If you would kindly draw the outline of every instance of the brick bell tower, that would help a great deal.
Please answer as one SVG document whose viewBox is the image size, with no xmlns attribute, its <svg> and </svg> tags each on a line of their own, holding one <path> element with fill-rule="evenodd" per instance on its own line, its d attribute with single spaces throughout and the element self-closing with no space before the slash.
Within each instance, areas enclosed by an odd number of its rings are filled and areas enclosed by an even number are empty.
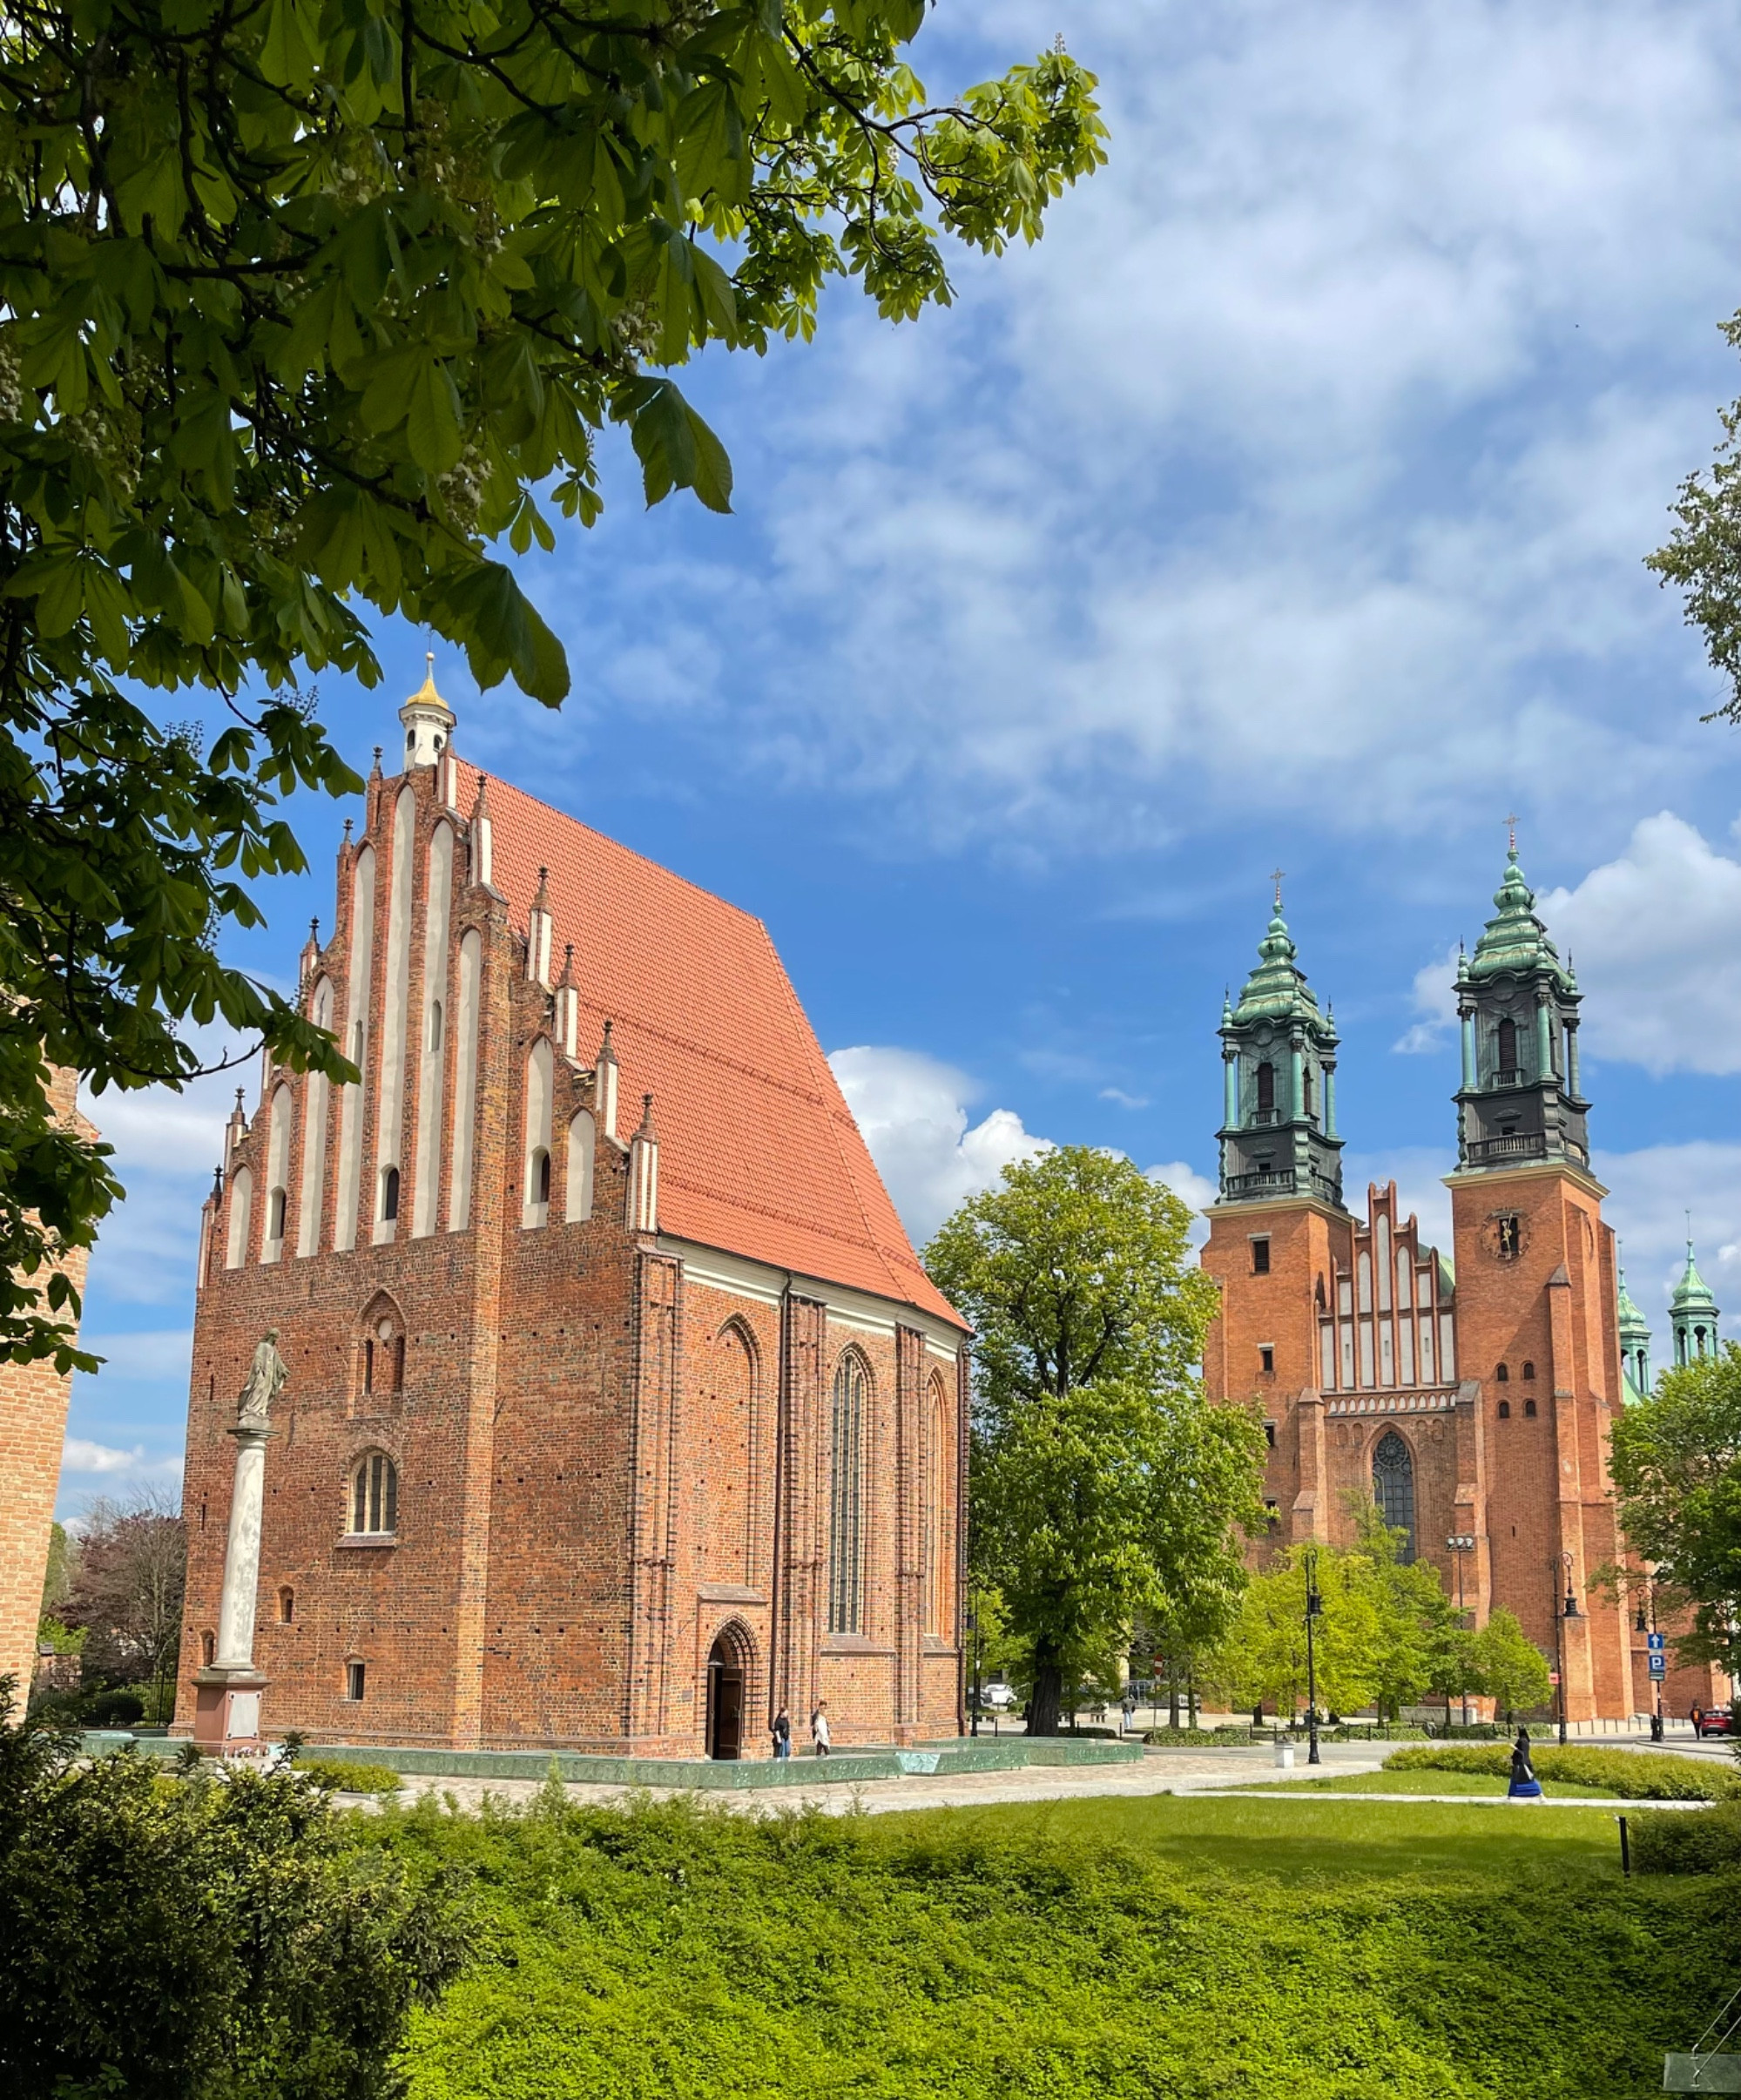
<svg viewBox="0 0 1741 2100">
<path fill-rule="evenodd" d="M 1205 1341 L 1205 1377 L 1214 1398 L 1261 1403 L 1272 1448 L 1265 1489 L 1276 1545 L 1328 1536 L 1332 1496 L 1325 1472 L 1316 1306 L 1326 1278 L 1346 1267 L 1353 1221 L 1344 1207 L 1334 1086 L 1338 1039 L 1329 1010 L 1319 1009 L 1283 915 L 1279 877 L 1273 914 L 1238 1004 L 1225 1001 L 1220 1030 L 1224 1065 L 1224 1115 L 1219 1131 L 1219 1190 L 1201 1264 L 1222 1286 L 1222 1309 Z"/>
<path fill-rule="evenodd" d="M 1593 1572 L 1621 1560 L 1608 1475 L 1609 1431 L 1624 1401 L 1615 1239 L 1600 1211 L 1605 1189 L 1592 1177 L 1577 1046 L 1580 996 L 1572 968 L 1558 957 L 1518 862 L 1514 835 L 1495 907 L 1472 956 L 1460 960 L 1456 984 L 1461 1038 L 1458 1170 L 1446 1179 L 1452 1194 L 1458 1338 L 1463 1379 L 1477 1383 L 1488 1483 L 1484 1549 L 1494 1603 L 1513 1610 L 1528 1635 L 1563 1672 L 1568 1718 L 1630 1716 L 1636 1708 L 1626 1604 L 1591 1594 Z"/>
</svg>

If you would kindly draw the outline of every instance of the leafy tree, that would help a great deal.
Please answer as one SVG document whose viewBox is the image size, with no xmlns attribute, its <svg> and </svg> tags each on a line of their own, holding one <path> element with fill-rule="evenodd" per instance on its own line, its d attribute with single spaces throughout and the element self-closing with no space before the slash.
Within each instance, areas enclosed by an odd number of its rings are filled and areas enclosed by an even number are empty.
<svg viewBox="0 0 1741 2100">
<path fill-rule="evenodd" d="M 1647 564 L 1664 582 L 1677 584 L 1684 595 L 1687 622 L 1702 630 L 1710 661 L 1729 685 L 1730 696 L 1718 712 L 1732 722 L 1741 722 L 1741 401 L 1719 412 L 1723 435 L 1708 472 L 1690 475 L 1682 484 L 1671 512 L 1677 522 L 1668 544 L 1646 558 Z M 1731 347 L 1741 350 L 1741 316 L 1738 313 L 1722 331 Z"/>
<path fill-rule="evenodd" d="M 1622 1528 L 1633 1551 L 1652 1567 L 1658 1601 L 1690 1614 L 1690 1631 L 1674 1636 L 1677 1655 L 1684 1661 L 1716 1661 L 1732 1675 L 1741 1674 L 1741 1350 L 1731 1342 L 1717 1356 L 1670 1369 L 1660 1377 L 1656 1393 L 1625 1411 L 1613 1425 L 1610 1467 Z"/>
<path fill-rule="evenodd" d="M 179 1650 L 186 1576 L 186 1532 L 182 1517 L 167 1499 L 145 1489 L 124 1504 L 100 1500 L 93 1505 L 84 1524 L 73 1583 L 63 1614 L 70 1624 L 88 1630 L 83 1653 L 87 1686 L 121 1685 L 141 1680 L 160 1690 Z"/>
<path fill-rule="evenodd" d="M 305 864 L 279 806 L 295 787 L 356 791 L 297 680 L 327 669 L 376 684 L 370 616 L 404 614 L 462 645 L 482 685 L 507 678 L 550 706 L 569 689 L 563 651 L 492 548 L 555 544 L 540 498 L 585 524 L 599 514 L 597 443 L 609 423 L 624 429 L 651 503 L 679 487 L 725 511 L 732 481 L 726 453 L 670 375 L 701 349 L 754 350 L 813 333 L 825 283 L 854 277 L 891 320 L 949 300 L 946 241 L 992 251 L 1038 235 L 1047 204 L 1104 159 L 1091 78 L 1060 50 L 935 106 L 905 60 L 924 0 L 369 0 L 172 1 L 119 10 L 105 0 L 21 0 L 0 25 L 0 1350 L 72 1363 L 70 1286 L 44 1267 L 63 1246 L 87 1244 L 118 1190 L 105 1157 L 49 1116 L 44 1059 L 106 1087 L 183 1082 L 199 1068 L 183 1027 L 218 1019 L 291 1062 L 350 1077 L 334 1046 L 274 991 L 219 963 L 215 935 L 260 920 L 248 883 Z M 222 696 L 233 718 L 210 746 L 135 697 L 197 685 Z"/>
<path fill-rule="evenodd" d="M 76 1551 L 64 1526 L 58 1520 L 51 1523 L 50 1543 L 40 1611 L 44 1617 L 57 1615 L 64 1604 L 71 1589 L 73 1570 L 76 1565 Z"/>
<path fill-rule="evenodd" d="M 1469 1689 L 1493 1698 L 1498 1712 L 1506 1718 L 1548 1705 L 1552 1689 L 1549 1664 L 1536 1647 L 1527 1639 L 1515 1614 L 1502 1608 L 1493 1610 L 1487 1624 L 1474 1636 L 1471 1658 L 1475 1678 Z"/>
<path fill-rule="evenodd" d="M 1421 1560 L 1406 1563 L 1401 1556 L 1408 1534 L 1387 1524 L 1372 1496 L 1354 1496 L 1358 1550 L 1366 1560 L 1378 1627 L 1373 1654 L 1373 1695 L 1380 1718 L 1397 1718 L 1403 1706 L 1417 1703 L 1427 1691 L 1460 1690 L 1468 1661 L 1458 1641 L 1457 1615 L 1434 1564 Z"/>
<path fill-rule="evenodd" d="M 320 1789 L 290 1775 L 166 1778 L 132 1753 L 78 1764 L 76 1739 L 6 1726 L 0 1705 L 0 2087 L 20 2100 L 117 2093 L 133 2100 L 361 2100 L 398 2090 L 390 2069 L 413 2005 L 430 1999 L 462 1962 L 467 1934 L 450 1875 L 410 1874 L 376 1847 L 355 1846 Z"/>
<path fill-rule="evenodd" d="M 1322 1607 L 1313 1624 L 1312 1660 L 1319 1707 L 1347 1712 L 1366 1705 L 1377 1692 L 1384 1638 L 1372 1562 L 1363 1554 L 1301 1544 L 1291 1547 L 1272 1569 L 1250 1579 L 1238 1611 L 1208 1665 L 1208 1678 L 1239 1707 L 1272 1702 L 1279 1714 L 1292 1716 L 1307 1703 L 1309 1685 L 1306 1617 L 1308 1556 L 1315 1555 L 1318 1588 Z"/>
<path fill-rule="evenodd" d="M 1009 1629 L 1026 1646 L 1031 1678 L 1030 1732 L 1055 1733 L 1066 1679 L 1115 1673 L 1117 1655 L 1137 1616 L 1212 1615 L 1212 1600 L 1237 1595 L 1244 1576 L 1236 1533 L 1261 1523 L 1262 1433 L 1245 1412 L 1209 1407 L 1194 1370 L 1218 1301 L 1214 1284 L 1188 1262 L 1189 1212 L 1176 1196 L 1123 1158 L 1087 1147 L 1065 1147 L 1004 1169 L 999 1186 L 965 1203 L 940 1229 L 925 1254 L 930 1272 L 978 1330 L 971 1463 L 973 1552 L 977 1579 L 1000 1590 Z"/>
</svg>

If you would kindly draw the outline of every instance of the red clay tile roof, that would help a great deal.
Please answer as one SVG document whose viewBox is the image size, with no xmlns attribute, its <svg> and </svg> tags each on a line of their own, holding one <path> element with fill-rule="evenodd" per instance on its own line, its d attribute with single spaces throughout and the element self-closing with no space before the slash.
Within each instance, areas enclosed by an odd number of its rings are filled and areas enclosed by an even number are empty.
<svg viewBox="0 0 1741 2100">
<path fill-rule="evenodd" d="M 544 867 L 555 928 L 551 976 L 559 976 L 563 944 L 571 942 L 582 1009 L 579 1054 L 590 1060 L 610 1016 L 620 1068 L 618 1134 L 626 1138 L 640 1119 L 640 1096 L 651 1091 L 659 1146 L 659 1227 L 671 1235 L 914 1307 L 960 1327 L 965 1324 L 923 1272 L 762 922 L 492 776 L 487 796 L 493 829 L 493 881 L 523 926 Z M 469 814 L 476 799 L 477 769 L 459 762 L 458 807 Z"/>
</svg>

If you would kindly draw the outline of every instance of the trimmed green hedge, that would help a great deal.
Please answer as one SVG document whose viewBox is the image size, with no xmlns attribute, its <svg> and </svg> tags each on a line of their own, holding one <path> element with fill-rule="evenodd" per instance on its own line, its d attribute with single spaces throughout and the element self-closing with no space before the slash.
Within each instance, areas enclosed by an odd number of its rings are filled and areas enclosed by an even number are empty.
<svg viewBox="0 0 1741 2100">
<path fill-rule="evenodd" d="M 1531 1762 L 1540 1779 L 1603 1788 L 1616 1799 L 1729 1800 L 1741 1796 L 1741 1776 L 1703 1762 L 1674 1755 L 1578 1745 L 1532 1747 Z M 1438 1770 L 1508 1777 L 1511 1755 L 1508 1745 L 1437 1744 L 1399 1751 L 1385 1760 L 1386 1770 Z"/>
<path fill-rule="evenodd" d="M 1403 1864 L 1416 1836 L 1452 1825 L 1458 1811 L 1159 1801 L 1070 1804 L 1063 1826 L 1013 1808 L 924 1815 L 739 1817 L 668 1803 L 618 1812 L 545 1800 L 524 1811 L 447 1816 L 430 1805 L 357 1820 L 356 1840 L 404 1857 L 420 1880 L 442 1867 L 466 1876 L 478 1914 L 479 1958 L 415 2024 L 401 2062 L 411 2100 L 783 2100 L 798 2094 L 881 2100 L 1633 2100 L 1660 2079 L 1663 2052 L 1697 2035 L 1732 1986 L 1731 1922 L 1698 1882 L 1621 1878 L 1612 1822 L 1572 1811 L 1521 1820 L 1483 1812 L 1463 1857 Z M 1387 1871 L 1363 1873 L 1333 1839 L 1310 1869 L 1278 1877 L 1268 1829 L 1288 1851 L 1315 1812 L 1355 1820 L 1368 1847 L 1382 1830 Z M 1601 1825 L 1599 1860 L 1574 1856 L 1585 1824 Z M 1144 1831 L 1190 1841 L 1177 1857 L 1147 1849 Z"/>
<path fill-rule="evenodd" d="M 1741 1804 L 1731 1803 L 1694 1813 L 1644 1814 L 1628 1820 L 1632 1859 L 1637 1871 L 1647 1874 L 1681 1874 L 1741 1870 Z"/>
<path fill-rule="evenodd" d="M 322 1788 L 361 1793 L 386 1794 L 398 1793 L 404 1784 L 400 1773 L 382 1765 L 329 1760 L 299 1754 L 294 1761 L 294 1770 Z"/>
</svg>

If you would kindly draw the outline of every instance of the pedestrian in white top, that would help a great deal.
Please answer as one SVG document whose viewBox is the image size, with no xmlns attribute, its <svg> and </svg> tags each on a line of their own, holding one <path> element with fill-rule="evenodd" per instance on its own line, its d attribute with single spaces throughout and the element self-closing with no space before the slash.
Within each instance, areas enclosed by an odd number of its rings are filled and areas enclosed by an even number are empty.
<svg viewBox="0 0 1741 2100">
<path fill-rule="evenodd" d="M 826 1701 L 819 1701 L 811 1717 L 810 1725 L 814 1752 L 817 1757 L 827 1757 L 832 1754 L 831 1740 Z"/>
</svg>

